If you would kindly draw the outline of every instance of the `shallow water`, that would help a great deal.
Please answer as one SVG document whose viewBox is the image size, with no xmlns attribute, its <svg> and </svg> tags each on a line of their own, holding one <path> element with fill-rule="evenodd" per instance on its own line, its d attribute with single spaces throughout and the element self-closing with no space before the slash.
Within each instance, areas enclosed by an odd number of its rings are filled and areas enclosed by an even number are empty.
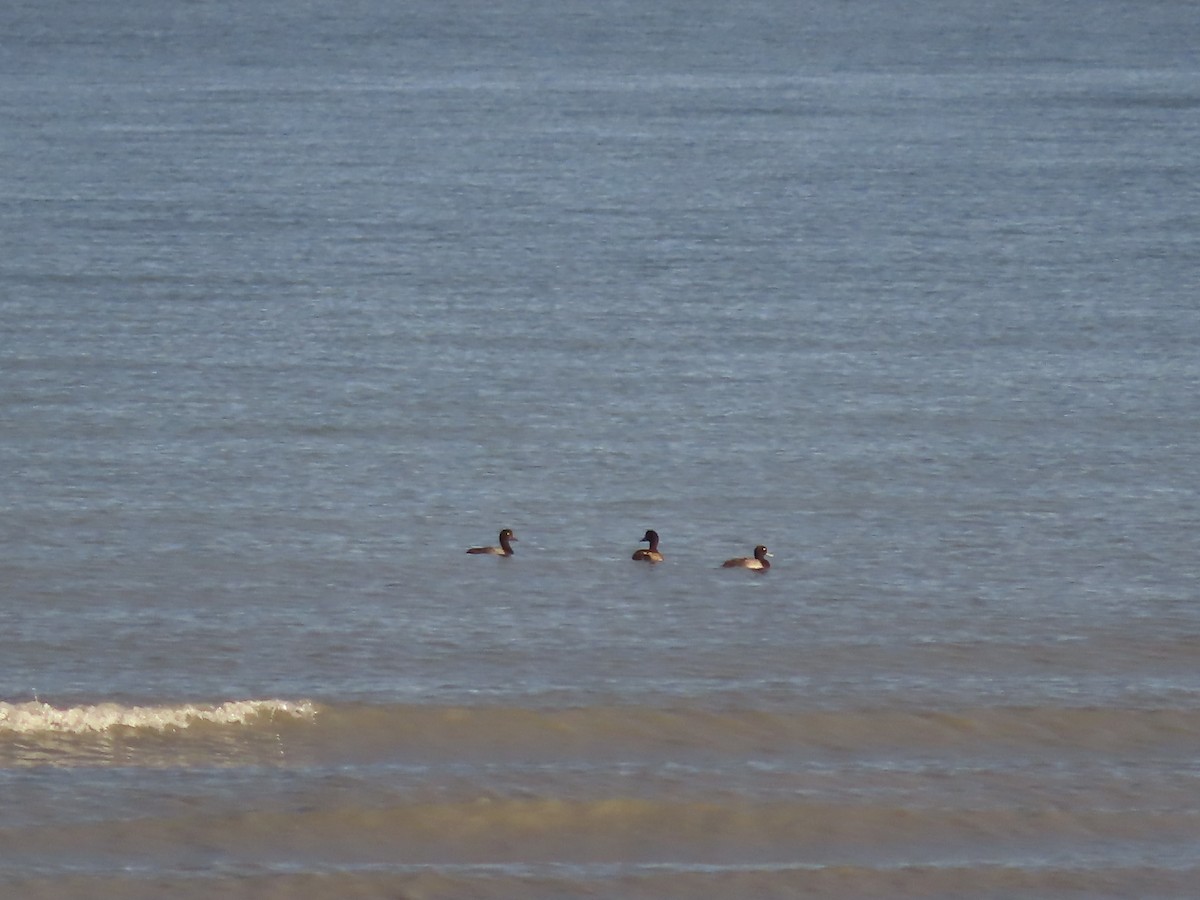
<svg viewBox="0 0 1200 900">
<path fill-rule="evenodd" d="M 0 523 L 0 874 L 25 897 L 794 897 L 1192 897 L 1198 869 L 1200 688 L 1195 556 L 1200 316 L 1192 290 L 1198 242 L 1196 27 L 1178 4 L 944 5 L 743 5 L 399 4 L 19 7 L 1 40 L 0 452 L 7 472 Z M 512 560 L 465 556 L 504 526 L 520 537 Z M 766 575 L 718 568 L 761 541 L 775 554 Z M 663 534 L 661 566 L 629 561 L 647 526 Z"/>
</svg>

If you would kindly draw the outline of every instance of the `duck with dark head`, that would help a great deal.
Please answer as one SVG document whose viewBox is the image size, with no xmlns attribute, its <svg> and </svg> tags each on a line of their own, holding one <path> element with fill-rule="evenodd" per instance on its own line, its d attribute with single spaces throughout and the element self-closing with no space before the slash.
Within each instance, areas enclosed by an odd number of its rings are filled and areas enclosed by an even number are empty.
<svg viewBox="0 0 1200 900">
<path fill-rule="evenodd" d="M 739 557 L 726 560 L 722 565 L 723 568 L 741 568 L 759 571 L 767 571 L 771 565 L 767 558 L 772 556 L 765 545 L 759 545 L 755 547 L 753 557 Z"/>
<path fill-rule="evenodd" d="M 499 546 L 485 546 L 469 548 L 466 552 L 469 554 L 479 554 L 492 555 L 504 557 L 512 557 L 515 553 L 510 543 L 518 540 L 511 529 L 505 528 L 499 532 Z"/>
<path fill-rule="evenodd" d="M 640 548 L 633 553 L 632 559 L 638 561 L 643 561 L 651 563 L 656 563 L 664 561 L 664 555 L 658 550 L 659 542 L 659 536 L 657 532 L 653 530 L 647 530 L 644 536 L 641 540 L 649 543 L 649 548 Z"/>
</svg>

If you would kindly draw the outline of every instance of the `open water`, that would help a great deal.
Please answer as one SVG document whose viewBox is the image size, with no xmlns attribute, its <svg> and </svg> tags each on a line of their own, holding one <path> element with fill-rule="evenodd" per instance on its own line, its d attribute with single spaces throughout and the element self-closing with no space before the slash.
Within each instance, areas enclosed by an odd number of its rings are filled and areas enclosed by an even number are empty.
<svg viewBox="0 0 1200 900">
<path fill-rule="evenodd" d="M 14 0 L 0 33 L 0 883 L 12 898 L 855 898 L 1194 898 L 1200 872 L 1200 293 L 1200 17 L 1184 2 L 716 2 L 594 0 L 108 3 Z M 520 538 L 512 560 L 465 555 L 505 526 Z M 718 568 L 759 542 L 775 553 L 767 574 Z M 663 565 L 630 561 L 645 528 L 662 533 Z"/>
</svg>

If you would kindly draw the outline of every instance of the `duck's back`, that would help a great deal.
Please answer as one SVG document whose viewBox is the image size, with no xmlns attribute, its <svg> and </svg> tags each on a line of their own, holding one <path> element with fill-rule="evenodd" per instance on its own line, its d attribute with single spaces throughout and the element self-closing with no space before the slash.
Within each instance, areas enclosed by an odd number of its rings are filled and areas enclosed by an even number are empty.
<svg viewBox="0 0 1200 900">
<path fill-rule="evenodd" d="M 754 558 L 743 557 L 730 559 L 721 564 L 723 568 L 735 568 L 758 569 L 766 568 L 769 564 Z"/>
</svg>

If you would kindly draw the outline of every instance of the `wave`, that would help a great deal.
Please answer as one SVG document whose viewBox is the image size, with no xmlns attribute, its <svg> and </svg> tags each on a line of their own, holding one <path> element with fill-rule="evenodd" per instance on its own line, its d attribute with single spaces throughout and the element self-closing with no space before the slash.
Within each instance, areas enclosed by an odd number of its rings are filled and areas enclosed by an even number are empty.
<svg viewBox="0 0 1200 900">
<path fill-rule="evenodd" d="M 993 750 L 1009 753 L 1047 751 L 1081 753 L 1192 752 L 1200 739 L 1200 710 L 1030 707 L 971 708 L 950 710 L 857 710 L 784 712 L 611 706 L 557 709 L 415 706 L 321 706 L 314 722 L 317 741 L 353 733 L 358 754 L 412 754 L 431 758 L 516 755 L 534 759 L 548 756 L 614 754 L 679 759 L 693 753 L 747 756 L 802 751 L 812 755 L 976 754 Z"/>
<path fill-rule="evenodd" d="M 20 896 L 66 897 L 66 867 L 83 896 L 241 896 L 328 896 L 649 897 L 732 896 L 1036 896 L 1193 896 L 1196 860 L 1195 747 L 1200 740 L 1200 711 L 1169 709 L 974 708 L 951 710 L 753 710 L 603 706 L 583 708 L 460 707 L 251 699 L 209 704 L 126 705 L 115 702 L 57 708 L 39 701 L 0 704 L 0 771 L 9 801 L 0 820 L 0 870 L 24 879 Z M 48 778 L 9 777 L 3 768 L 34 765 L 121 767 Z M 215 873 L 211 880 L 172 881 L 182 869 Z M 306 767 L 301 772 L 265 770 L 273 765 Z M 128 872 L 159 874 L 130 882 Z"/>
<path fill-rule="evenodd" d="M 308 726 L 316 717 L 316 706 L 310 702 L 275 699 L 247 699 L 208 704 L 188 703 L 157 705 L 130 705 L 114 702 L 58 707 L 37 700 L 19 703 L 0 702 L 0 769 L 50 766 L 62 768 L 141 766 L 151 768 L 181 768 L 275 764 L 288 759 L 280 731 L 289 725 Z"/>
<path fill-rule="evenodd" d="M 120 728 L 143 729 L 160 732 L 185 729 L 201 723 L 221 725 L 243 725 L 283 718 L 312 719 L 315 714 L 315 706 L 307 701 L 294 702 L 276 699 L 230 701 L 218 704 L 187 704 L 156 706 L 130 706 L 112 702 L 61 708 L 36 700 L 20 703 L 0 702 L 0 734 L 32 735 L 42 733 L 67 734 L 95 734 Z"/>
<path fill-rule="evenodd" d="M 580 800 L 554 796 L 399 802 L 382 792 L 377 802 L 345 804 L 326 794 L 326 802 L 271 809 L 249 807 L 206 812 L 176 807 L 161 815 L 0 829 L 0 839 L 9 857 L 32 869 L 51 868 L 62 858 L 87 858 L 97 869 L 155 869 L 177 858 L 178 847 L 198 847 L 224 871 L 271 867 L 328 870 L 359 864 L 451 867 L 484 865 L 670 867 L 680 871 L 745 866 L 890 866 L 1004 861 L 1016 867 L 1046 865 L 1051 861 L 1087 868 L 1146 863 L 1156 866 L 1195 865 L 1195 841 L 1200 813 L 1184 810 L 1026 808 L 1021 803 L 999 808 L 948 808 L 875 803 L 814 803 L 789 797 L 759 803 L 735 795 L 692 801 L 626 795 Z"/>
<path fill-rule="evenodd" d="M 664 760 L 680 763 L 713 758 L 767 759 L 780 755 L 844 759 L 1001 756 L 1017 759 L 1047 754 L 1065 757 L 1118 756 L 1190 757 L 1200 740 L 1200 709 L 1009 707 L 944 710 L 815 710 L 784 712 L 611 706 L 560 708 L 426 706 L 399 704 L 328 704 L 306 700 L 246 699 L 210 704 L 127 705 L 109 702 L 60 708 L 40 701 L 0 704 L 0 764 L 204 764 L 213 753 L 222 761 L 322 764 L 388 762 L 435 764 L 448 760 L 475 762 L 639 759 L 648 763 Z"/>
</svg>

